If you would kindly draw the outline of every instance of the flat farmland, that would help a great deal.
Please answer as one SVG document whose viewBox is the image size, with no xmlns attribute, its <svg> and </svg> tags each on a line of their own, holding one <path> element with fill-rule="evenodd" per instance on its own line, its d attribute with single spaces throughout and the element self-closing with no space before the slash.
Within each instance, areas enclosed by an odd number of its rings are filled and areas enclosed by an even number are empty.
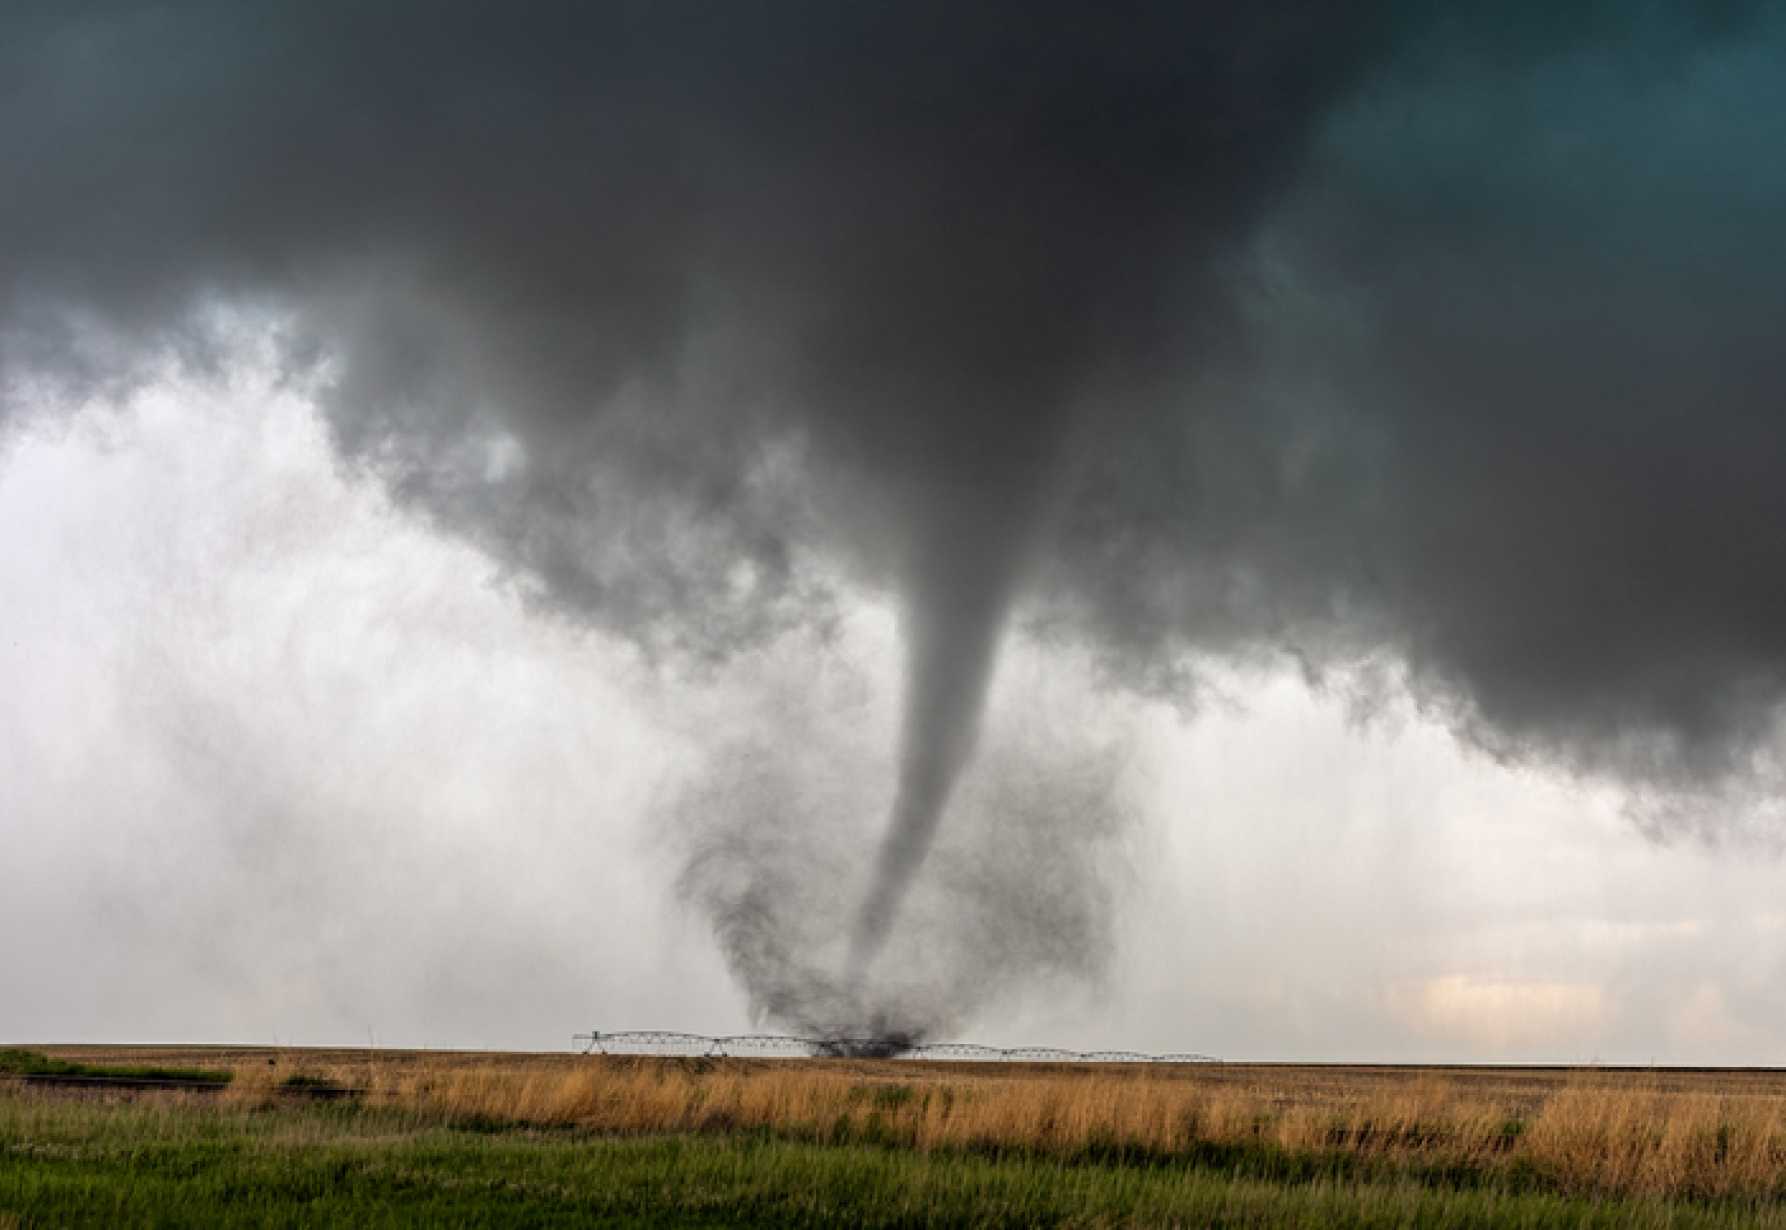
<svg viewBox="0 0 1786 1230">
<path fill-rule="evenodd" d="M 311 1224 L 370 1219 L 384 1224 L 1347 1225 L 1786 1225 L 1786 1074 L 1775 1070 L 1440 1067 L 1258 1064 L 1071 1064 L 615 1057 L 556 1054 L 235 1047 L 45 1046 L 30 1051 L 78 1072 L 179 1070 L 229 1074 L 221 1088 L 0 1080 L 0 1224 Z"/>
</svg>

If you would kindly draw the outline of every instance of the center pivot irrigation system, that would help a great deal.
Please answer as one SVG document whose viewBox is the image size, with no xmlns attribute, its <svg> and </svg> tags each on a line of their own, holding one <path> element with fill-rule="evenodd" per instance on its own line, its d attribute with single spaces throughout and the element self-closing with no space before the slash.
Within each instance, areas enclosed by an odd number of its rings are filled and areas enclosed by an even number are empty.
<svg viewBox="0 0 1786 1230">
<path fill-rule="evenodd" d="M 810 1038 L 761 1034 L 709 1036 L 673 1031 L 594 1031 L 573 1035 L 573 1046 L 585 1054 L 702 1057 L 817 1058 L 880 1058 L 928 1061 L 1106 1063 L 1216 1063 L 1220 1060 L 1200 1053 L 1180 1052 L 1153 1054 L 1121 1050 L 1085 1052 L 1041 1046 L 1003 1048 L 971 1043 L 917 1043 L 897 1038 L 851 1037 Z"/>
</svg>

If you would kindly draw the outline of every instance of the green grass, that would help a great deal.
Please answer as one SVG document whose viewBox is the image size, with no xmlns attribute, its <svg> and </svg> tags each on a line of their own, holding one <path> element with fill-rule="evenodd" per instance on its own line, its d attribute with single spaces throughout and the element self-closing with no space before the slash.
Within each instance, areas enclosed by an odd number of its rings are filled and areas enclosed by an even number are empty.
<svg viewBox="0 0 1786 1230">
<path fill-rule="evenodd" d="M 1786 1226 L 1781 1206 L 1585 1200 L 1554 1193 L 1447 1185 L 1408 1178 L 1317 1177 L 1294 1182 L 1235 1166 L 1134 1164 L 914 1151 L 863 1144 L 829 1145 L 756 1136 L 611 1138 L 567 1132 L 476 1132 L 431 1125 L 406 1112 L 330 1103 L 236 1110 L 176 1095 L 130 1101 L 81 1099 L 27 1092 L 0 1095 L 0 1226 L 513 1226 L 1058 1226 L 1177 1225 L 1223 1227 L 1673 1227 Z"/>
<path fill-rule="evenodd" d="M 0 1049 L 0 1075 L 52 1077 L 79 1077 L 171 1081 L 214 1084 L 228 1084 L 233 1076 L 232 1072 L 215 1069 L 163 1067 L 159 1066 L 92 1064 L 68 1061 L 49 1057 L 39 1052 L 16 1049 Z"/>
</svg>

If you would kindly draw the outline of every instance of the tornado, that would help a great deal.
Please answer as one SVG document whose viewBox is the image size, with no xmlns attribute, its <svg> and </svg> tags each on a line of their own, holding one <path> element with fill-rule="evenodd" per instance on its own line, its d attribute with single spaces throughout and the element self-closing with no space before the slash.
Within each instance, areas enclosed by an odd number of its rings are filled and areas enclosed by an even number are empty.
<svg viewBox="0 0 1786 1230">
<path fill-rule="evenodd" d="M 1044 482 L 1052 423 L 1032 425 L 1022 448 L 1008 446 L 963 468 L 969 476 L 937 499 L 915 540 L 903 591 L 904 691 L 895 797 L 852 939 L 847 973 L 858 985 L 863 984 L 898 915 L 903 898 L 925 860 L 957 782 L 973 755 L 987 694 Z"/>
</svg>

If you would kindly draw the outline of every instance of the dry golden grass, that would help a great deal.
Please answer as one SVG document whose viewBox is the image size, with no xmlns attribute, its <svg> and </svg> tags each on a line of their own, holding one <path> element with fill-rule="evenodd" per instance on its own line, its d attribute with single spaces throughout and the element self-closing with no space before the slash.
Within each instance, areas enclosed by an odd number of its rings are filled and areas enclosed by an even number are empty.
<svg viewBox="0 0 1786 1230">
<path fill-rule="evenodd" d="M 1059 1155 L 1107 1150 L 1167 1157 L 1223 1149 L 1271 1149 L 1384 1166 L 1463 1170 L 1494 1178 L 1531 1178 L 1572 1191 L 1667 1196 L 1771 1196 L 1786 1194 L 1786 1074 L 1768 1072 L 1521 1069 L 1416 1069 L 1255 1065 L 1119 1066 L 935 1064 L 894 1061 L 687 1060 L 403 1052 L 199 1051 L 169 1051 L 185 1062 L 227 1062 L 237 1077 L 223 1097 L 253 1106 L 280 1097 L 279 1084 L 297 1074 L 365 1090 L 365 1100 L 430 1118 L 630 1133 L 762 1131 L 814 1140 L 872 1140 L 924 1150 L 1020 1150 Z M 118 1058 L 118 1049 L 60 1048 L 69 1058 Z M 132 1047 L 131 1060 L 162 1058 L 161 1051 Z"/>
</svg>

